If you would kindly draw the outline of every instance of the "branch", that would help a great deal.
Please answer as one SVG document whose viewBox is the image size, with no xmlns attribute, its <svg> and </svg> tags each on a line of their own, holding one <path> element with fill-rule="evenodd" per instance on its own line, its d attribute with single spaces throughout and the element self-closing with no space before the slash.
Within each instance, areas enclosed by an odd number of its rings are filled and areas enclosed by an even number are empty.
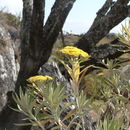
<svg viewBox="0 0 130 130">
<path fill-rule="evenodd" d="M 30 34 L 29 47 L 30 51 L 30 55 L 36 59 L 37 59 L 38 55 L 39 57 L 39 51 L 38 53 L 40 45 L 38 44 L 42 43 L 43 27 L 44 20 L 45 4 L 45 0 L 33 0 L 33 13 L 32 18 L 31 22 L 32 21 Z"/>
<path fill-rule="evenodd" d="M 98 9 L 100 10 L 95 14 L 97 14 L 96 18 L 95 18 L 93 23 L 91 27 L 91 29 L 95 27 L 94 25 L 96 25 L 102 17 L 103 17 L 107 14 L 108 10 L 112 7 L 113 3 L 113 0 L 106 0 L 104 4 L 101 8 L 102 9 Z"/>
<path fill-rule="evenodd" d="M 69 13 L 72 8 L 74 3 L 77 0 L 56 0 L 51 10 L 51 12 L 43 28 L 43 32 L 42 41 L 41 43 L 37 43 L 37 46 L 39 46 L 39 50 L 36 51 L 39 52 L 38 60 L 40 61 L 38 66 L 39 66 L 38 68 L 44 64 L 49 58 L 50 57 L 53 46 L 62 28 Z"/>
<path fill-rule="evenodd" d="M 100 62 L 102 61 L 100 60 L 107 59 L 115 59 L 122 55 L 123 54 L 128 53 L 128 51 L 124 52 L 126 51 L 122 51 L 124 50 L 128 50 L 128 47 L 127 47 L 123 44 L 117 39 L 116 39 L 110 43 L 102 45 L 101 45 L 98 47 L 94 48 L 90 54 L 92 57 L 90 60 L 84 63 L 86 65 L 84 66 L 92 65 L 101 66 Z M 88 72 L 88 73 L 92 71 L 94 68 L 90 68 Z"/>
<path fill-rule="evenodd" d="M 99 17 L 98 16 L 96 17 L 97 21 L 98 22 L 94 21 L 94 22 L 87 33 L 83 35 L 83 37 L 78 41 L 77 46 L 85 51 L 87 51 L 89 54 L 95 46 L 99 41 L 100 40 L 114 27 L 122 21 L 128 16 L 129 12 L 128 13 L 128 8 L 127 3 L 128 5 L 129 0 L 117 0 L 110 9 L 107 14 L 102 17 L 97 18 Z"/>
<path fill-rule="evenodd" d="M 22 24 L 21 33 L 21 37 L 22 45 L 25 46 L 29 43 L 30 30 L 31 26 L 31 22 L 33 7 L 33 0 L 23 0 L 23 13 Z"/>
<path fill-rule="evenodd" d="M 113 4 L 113 0 L 106 0 L 104 4 L 101 8 L 101 10 L 100 8 L 98 12 L 97 13 L 97 17 L 101 16 L 99 17 L 101 18 L 103 16 L 105 16 L 107 12 Z"/>
<path fill-rule="evenodd" d="M 22 20 L 21 35 L 21 61 L 24 61 L 24 57 L 25 58 L 27 54 L 29 49 L 28 48 L 29 41 L 30 35 L 31 22 L 33 7 L 33 0 L 23 0 L 23 16 Z"/>
<path fill-rule="evenodd" d="M 35 68 L 36 63 L 34 66 L 34 61 L 36 62 L 38 60 L 40 51 L 39 52 L 41 46 L 40 45 L 43 41 L 42 42 L 43 28 L 44 13 L 45 7 L 45 1 L 43 0 L 37 0 L 39 1 L 33 0 L 23 0 L 24 7 L 23 8 L 23 14 L 26 14 L 24 15 L 23 16 L 23 24 L 24 26 L 22 27 L 24 31 L 22 31 L 23 36 L 22 34 L 21 51 L 21 56 L 20 69 L 19 74 L 20 76 L 22 72 L 26 79 L 28 77 L 27 72 L 29 75 L 29 76 L 33 74 L 31 73 L 35 73 L 35 71 L 31 71 Z M 18 80 L 20 80 L 22 78 L 18 76 Z M 37 70 L 38 68 L 40 66 L 37 66 Z M 18 84 L 16 85 L 20 86 Z M 20 82 L 16 82 L 18 83 Z"/>
<path fill-rule="evenodd" d="M 98 46 L 100 47 L 95 47 L 90 54 L 92 55 L 92 57 L 98 61 L 104 59 L 108 59 L 106 58 L 113 59 L 117 58 L 126 52 L 122 51 L 128 49 L 126 46 L 117 39 L 116 39 L 110 43 L 102 45 Z"/>
<path fill-rule="evenodd" d="M 44 35 L 43 35 L 45 42 L 46 40 L 46 45 L 52 46 L 53 44 L 56 40 L 58 35 L 61 30 L 68 15 L 73 6 L 73 5 L 76 0 L 56 0 L 56 3 L 55 1 L 54 5 L 51 10 L 50 16 L 48 18 L 46 23 L 44 27 Z"/>
</svg>

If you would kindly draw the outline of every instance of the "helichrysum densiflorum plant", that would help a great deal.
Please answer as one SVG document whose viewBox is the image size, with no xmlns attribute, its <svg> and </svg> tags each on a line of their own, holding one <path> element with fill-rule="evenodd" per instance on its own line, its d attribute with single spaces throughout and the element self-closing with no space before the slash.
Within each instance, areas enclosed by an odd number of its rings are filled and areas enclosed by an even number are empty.
<svg viewBox="0 0 130 130">
<path fill-rule="evenodd" d="M 67 57 L 67 61 L 65 62 L 64 60 L 60 59 L 59 60 L 64 66 L 68 72 L 71 78 L 70 80 L 72 89 L 73 89 L 75 95 L 78 95 L 79 91 L 79 85 L 81 81 L 82 76 L 80 75 L 84 73 L 82 72 L 84 72 L 91 66 L 87 67 L 81 71 L 81 70 L 83 66 L 79 65 L 83 62 L 88 60 L 90 56 L 90 55 L 82 50 L 72 46 L 66 46 L 66 47 L 58 51 L 58 54 L 60 54 L 64 56 L 66 59 Z"/>
<path fill-rule="evenodd" d="M 61 107 L 64 103 L 63 100 L 68 96 L 64 94 L 65 90 L 65 87 L 62 86 L 62 84 L 52 81 L 53 79 L 52 77 L 48 76 L 33 76 L 26 80 L 32 83 L 28 86 L 31 88 L 24 93 L 22 92 L 24 91 L 20 90 L 20 95 L 14 95 L 14 99 L 16 102 L 18 106 L 19 111 L 18 109 L 17 111 L 21 112 L 27 116 L 27 118 L 25 118 L 31 122 L 28 124 L 21 124 L 24 125 L 29 125 L 38 126 L 42 129 L 45 130 L 45 129 L 44 125 L 48 122 L 50 122 L 57 126 L 56 128 L 60 129 L 63 127 L 64 129 L 64 126 L 61 121 L 60 118 L 60 116 L 63 110 Z M 69 104 L 65 104 L 64 107 L 65 107 Z"/>
<path fill-rule="evenodd" d="M 79 91 L 79 87 L 80 81 L 81 81 L 80 76 L 86 69 L 82 70 L 81 72 L 80 68 L 81 69 L 80 63 L 86 60 L 90 57 L 87 53 L 75 47 L 69 46 L 65 47 L 57 52 L 64 56 L 69 60 L 65 62 L 61 59 L 59 59 L 63 64 L 68 72 L 71 78 L 70 81 L 71 87 L 73 91 L 69 94 L 67 96 L 66 92 L 66 87 L 61 83 L 57 81 L 56 83 L 55 79 L 49 76 L 34 76 L 27 79 L 27 81 L 31 84 L 27 85 L 29 86 L 25 94 L 20 89 L 20 96 L 16 95 L 14 96 L 14 100 L 15 100 L 18 106 L 18 111 L 24 113 L 27 117 L 27 118 L 30 122 L 31 125 L 36 126 L 36 125 L 40 127 L 41 129 L 45 129 L 45 125 L 47 122 L 51 122 L 54 126 L 53 128 L 58 129 L 64 129 L 69 130 L 72 126 L 73 125 L 77 123 L 77 128 L 81 127 L 81 128 L 85 129 L 85 122 L 84 120 L 85 112 L 88 102 L 85 95 L 84 95 L 83 91 Z M 65 102 L 65 99 L 69 97 L 68 96 L 74 96 L 73 100 L 69 102 Z M 63 117 L 61 119 L 61 114 L 67 110 L 69 108 L 71 108 L 67 114 Z M 67 125 L 63 122 L 68 119 L 72 119 L 71 120 Z M 80 122 L 83 122 L 79 124 L 76 122 L 77 118 L 80 118 Z M 30 107 L 27 106 L 30 105 Z M 28 125 L 30 124 L 25 124 Z"/>
<path fill-rule="evenodd" d="M 72 46 L 67 46 L 62 49 L 58 51 L 58 54 L 61 54 L 64 58 L 68 58 L 67 59 L 64 63 L 64 59 L 63 61 L 62 58 L 59 60 L 64 66 L 69 74 L 71 78 L 70 81 L 70 85 L 73 91 L 72 95 L 74 96 L 74 100 L 75 102 L 74 107 L 75 105 L 76 114 L 75 112 L 76 116 L 73 119 L 79 115 L 80 115 L 79 117 L 81 118 L 82 122 L 82 128 L 85 129 L 85 123 L 84 119 L 85 113 L 85 109 L 87 108 L 88 100 L 87 100 L 85 95 L 82 90 L 80 92 L 80 83 L 83 76 L 86 71 L 89 67 L 92 67 L 90 66 L 89 66 L 84 69 L 82 68 L 81 63 L 88 60 L 90 57 L 90 55 L 82 50 Z"/>
<path fill-rule="evenodd" d="M 81 88 L 82 82 L 81 82 L 83 78 L 85 73 L 90 66 L 86 67 L 80 65 L 83 62 L 89 60 L 90 56 L 89 54 L 75 47 L 71 46 L 67 46 L 57 52 L 57 60 L 61 62 L 64 66 L 70 76 L 70 86 L 72 90 L 71 93 L 66 93 L 67 90 L 63 83 L 59 81 L 56 81 L 54 77 L 47 76 L 42 76 L 40 75 L 31 77 L 27 79 L 28 83 L 26 92 L 24 93 L 21 88 L 19 96 L 16 94 L 14 95 L 14 99 L 17 104 L 18 108 L 16 111 L 23 113 L 28 117 L 25 119 L 30 121 L 30 123 L 21 125 L 26 125 L 39 126 L 43 130 L 49 127 L 48 129 L 65 130 L 70 130 L 74 126 L 76 126 L 72 129 L 77 129 L 81 128 L 85 130 L 87 129 L 87 124 L 85 118 L 87 112 L 88 114 L 88 109 L 91 109 L 99 111 L 100 107 L 98 106 L 106 106 L 108 104 L 112 104 L 115 113 L 108 109 L 108 114 L 103 108 L 102 112 L 105 116 L 100 116 L 102 120 L 99 119 L 99 123 L 97 125 L 98 129 L 110 130 L 111 127 L 113 130 L 120 129 L 123 123 L 122 122 L 116 123 L 115 122 L 117 118 L 112 117 L 117 116 L 119 111 L 126 113 L 126 111 L 121 108 L 125 108 L 125 104 L 129 102 L 127 98 L 123 96 L 122 92 L 126 90 L 128 91 L 128 84 L 123 84 L 123 81 L 120 76 L 119 72 L 115 71 L 115 67 L 118 66 L 108 60 L 106 64 L 104 64 L 108 70 L 107 71 L 100 68 L 100 73 L 94 76 L 95 78 L 91 80 L 91 86 L 89 92 L 88 91 L 89 97 Z M 71 96 L 72 97 L 71 101 L 65 100 Z M 112 121 L 108 120 L 111 119 L 106 115 L 110 115 Z M 51 127 L 50 127 L 45 124 L 51 124 Z M 106 75 L 106 72 L 109 72 L 109 75 Z M 107 111 L 107 106 L 105 110 Z"/>
<path fill-rule="evenodd" d="M 126 128 L 130 127 L 129 126 L 130 119 L 128 115 L 129 113 L 127 106 L 130 102 L 129 101 L 129 84 L 128 79 L 125 79 L 122 74 L 120 69 L 117 68 L 121 66 L 120 62 L 116 62 L 120 59 L 114 61 L 110 60 L 103 61 L 104 68 L 99 67 L 98 66 L 99 70 L 97 70 L 97 75 L 93 74 L 86 75 L 84 79 L 86 80 L 86 90 L 87 96 L 88 98 L 92 97 L 91 103 L 89 105 L 91 104 L 92 110 L 93 110 L 100 115 L 99 121 L 101 122 L 97 126 L 99 130 L 101 129 L 105 129 L 108 130 L 112 128 L 113 129 L 118 130 L 125 127 Z M 121 120 L 126 120 L 127 124 L 126 122 L 124 126 L 124 122 L 121 122 Z M 117 122 L 118 123 L 113 123 L 113 122 Z"/>
<path fill-rule="evenodd" d="M 125 25 L 122 25 L 122 28 L 121 33 L 118 34 L 119 40 L 123 43 L 129 47 L 130 47 L 130 23 L 129 23 Z"/>
<path fill-rule="evenodd" d="M 82 50 L 72 46 L 66 46 L 66 47 L 58 51 L 61 53 L 65 55 L 71 56 L 76 58 L 76 57 L 80 59 L 80 57 L 87 58 L 91 57 L 90 56 L 90 55 Z"/>
<path fill-rule="evenodd" d="M 38 76 L 34 76 L 27 79 L 28 82 L 32 83 L 41 82 L 45 82 L 49 80 L 53 80 L 53 78 L 49 76 L 45 76 L 39 75 Z"/>
<path fill-rule="evenodd" d="M 122 51 L 126 53 L 127 51 L 129 54 L 130 50 L 130 21 L 128 24 L 127 22 L 124 26 L 123 24 L 122 27 L 120 34 L 119 32 L 118 35 L 117 35 L 119 39 L 119 41 L 121 41 L 125 46 L 126 47 L 122 50 L 123 49 L 119 50 Z M 129 58 L 128 57 L 128 59 L 129 59 Z"/>
<path fill-rule="evenodd" d="M 110 120 L 106 118 L 105 118 L 103 122 L 100 120 L 97 125 L 97 129 L 100 130 L 120 130 L 122 126 L 123 122 L 123 121 L 118 119 L 114 120 Z"/>
</svg>

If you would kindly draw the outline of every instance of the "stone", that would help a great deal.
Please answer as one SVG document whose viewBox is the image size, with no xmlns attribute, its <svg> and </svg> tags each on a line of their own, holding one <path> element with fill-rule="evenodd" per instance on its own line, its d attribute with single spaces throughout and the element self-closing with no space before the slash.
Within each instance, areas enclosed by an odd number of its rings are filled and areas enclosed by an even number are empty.
<svg viewBox="0 0 130 130">
<path fill-rule="evenodd" d="M 49 61 L 41 67 L 39 71 L 39 74 L 42 75 L 48 75 L 52 77 L 55 77 L 57 81 L 63 82 L 65 87 L 66 87 L 66 92 L 65 92 L 66 94 L 71 93 L 72 93 L 72 89 L 70 85 L 70 83 L 64 76 L 61 72 L 61 71 L 57 63 L 53 61 Z M 95 123 L 89 114 L 86 111 L 85 120 L 85 128 L 88 129 L 96 130 L 96 126 Z M 68 113 L 73 109 L 72 106 L 69 106 L 68 108 L 63 111 L 61 115 L 61 119 L 63 119 L 67 114 Z M 46 130 L 49 130 L 55 126 L 55 124 L 51 123 L 47 123 L 45 126 Z M 71 101 L 75 98 L 72 96 L 70 96 L 63 101 L 67 102 Z M 71 122 L 71 119 L 68 119 L 63 122 L 67 125 Z M 76 121 L 77 122 L 81 124 L 82 120 L 81 122 L 81 119 L 77 118 Z M 73 126 L 69 129 L 71 130 L 74 130 L 76 126 L 75 125 L 71 125 Z M 36 127 L 31 130 L 40 130 Z M 62 104 L 61 107 L 63 107 Z"/>
<path fill-rule="evenodd" d="M 7 97 L 6 97 L 8 92 L 13 91 L 15 87 L 15 83 L 17 79 L 17 76 L 19 67 L 18 63 L 16 63 L 15 57 L 14 46 L 13 48 L 14 44 L 14 41 L 12 40 L 10 35 L 8 31 L 4 26 L 0 25 L 0 113 L 5 105 L 6 105 Z"/>
</svg>

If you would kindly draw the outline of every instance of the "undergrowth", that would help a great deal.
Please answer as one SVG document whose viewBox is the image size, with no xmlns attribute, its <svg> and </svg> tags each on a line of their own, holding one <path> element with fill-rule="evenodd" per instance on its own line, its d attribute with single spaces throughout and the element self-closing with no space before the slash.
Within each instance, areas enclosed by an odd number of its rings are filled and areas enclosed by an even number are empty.
<svg viewBox="0 0 130 130">
<path fill-rule="evenodd" d="M 90 130 L 94 129 L 101 130 L 129 130 L 130 128 L 130 93 L 130 80 L 124 76 L 121 70 L 122 65 L 119 59 L 111 60 L 104 60 L 101 62 L 104 67 L 97 67 L 96 65 L 97 71 L 87 75 L 85 75 L 86 72 L 92 65 L 85 67 L 80 65 L 81 63 L 88 60 L 91 56 L 85 52 L 77 48 L 70 46 L 68 46 L 56 52 L 57 53 L 56 58 L 58 62 L 62 63 L 70 76 L 69 85 L 72 91 L 67 93 L 67 86 L 65 86 L 63 82 L 57 81 L 54 77 L 44 76 L 35 76 L 28 79 L 27 80 L 29 83 L 25 92 L 21 88 L 18 96 L 16 93 L 13 97 L 19 108 L 14 110 L 24 114 L 28 117 L 23 120 L 30 120 L 30 123 L 24 124 L 15 124 L 20 126 L 31 125 L 34 127 L 37 126 L 44 130 L 48 128 L 52 130 L 68 130 L 73 129 L 78 130 L 80 129 L 85 130 L 89 129 Z M 130 26 L 122 26 L 123 30 L 119 37 L 120 39 L 129 49 L 130 45 Z M 92 125 L 88 126 L 87 121 L 87 117 L 93 118 L 92 119 L 95 124 L 95 128 Z"/>
</svg>

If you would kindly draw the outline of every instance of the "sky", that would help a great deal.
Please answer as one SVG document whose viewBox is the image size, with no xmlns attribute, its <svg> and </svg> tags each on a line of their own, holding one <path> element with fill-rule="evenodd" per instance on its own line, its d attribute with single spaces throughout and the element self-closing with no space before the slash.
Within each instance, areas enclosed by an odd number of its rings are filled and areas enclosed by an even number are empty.
<svg viewBox="0 0 130 130">
<path fill-rule="evenodd" d="M 63 28 L 64 32 L 67 32 L 77 34 L 81 34 L 87 32 L 87 31 L 91 25 L 93 21 L 96 16 L 96 12 L 101 8 L 105 1 L 106 0 L 76 0 L 76 3 L 75 1 L 74 5 L 67 18 Z M 4 10 L 12 13 L 16 15 L 20 15 L 18 14 L 22 13 L 22 0 L 0 0 L 0 9 L 4 9 Z M 54 3 L 55 0 L 46 0 L 46 15 L 45 13 L 46 18 L 45 18 L 46 20 L 50 12 L 51 8 Z M 118 26 L 114 28 L 111 32 L 116 32 L 116 33 L 120 32 L 121 26 L 122 25 L 118 25 Z"/>
</svg>

